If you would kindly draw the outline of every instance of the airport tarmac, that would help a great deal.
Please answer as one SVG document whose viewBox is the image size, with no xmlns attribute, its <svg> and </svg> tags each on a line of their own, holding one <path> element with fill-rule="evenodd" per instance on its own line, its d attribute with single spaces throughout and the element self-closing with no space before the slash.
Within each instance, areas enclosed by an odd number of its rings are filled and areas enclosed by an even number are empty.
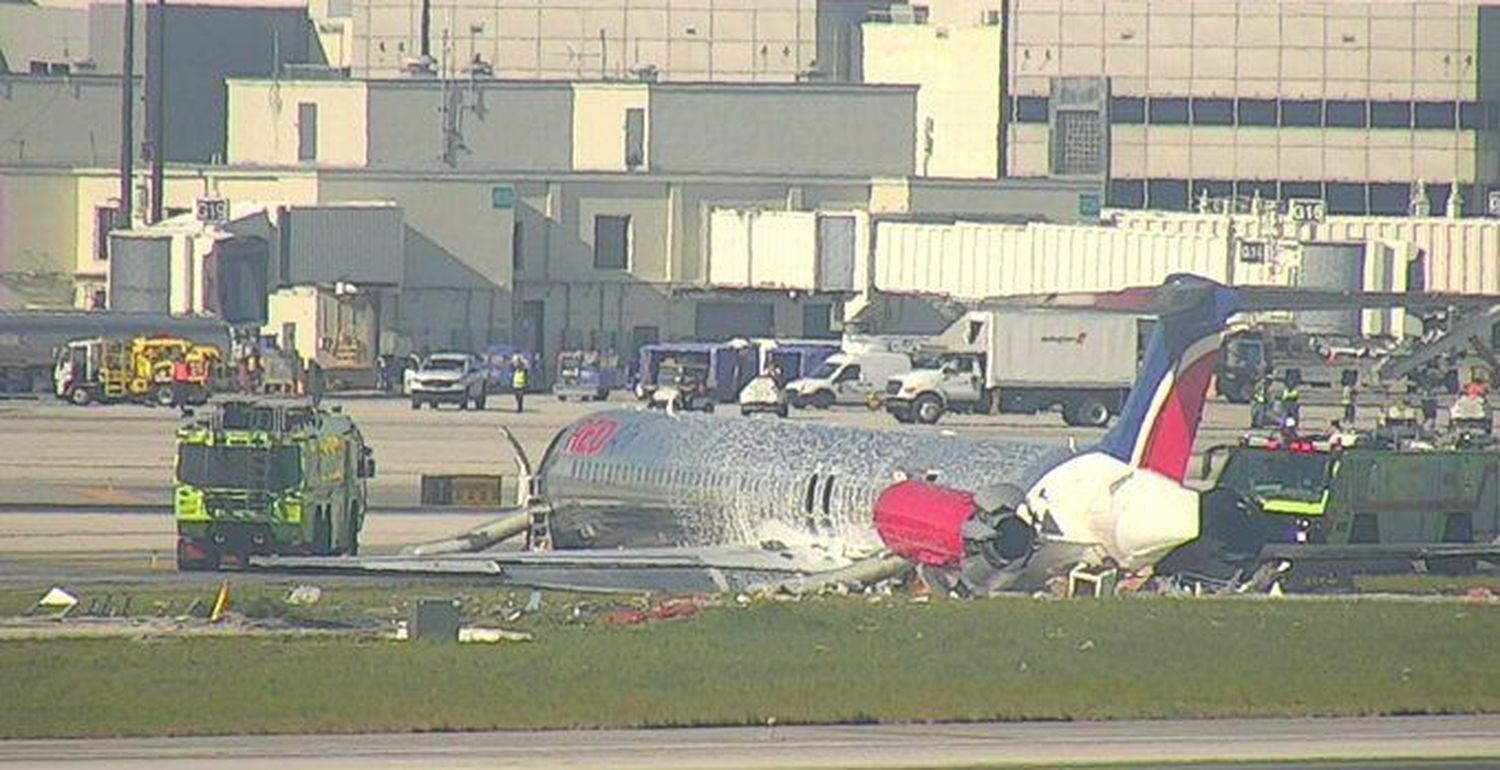
<svg viewBox="0 0 1500 770">
<path fill-rule="evenodd" d="M 1049 767 L 1076 766 L 1214 768 L 1295 768 L 1317 760 L 1319 768 L 1493 768 L 1500 759 L 1500 716 L 1455 716 L 1447 717 L 1148 721 L 1079 723 L 999 723 L 956 725 L 883 725 L 418 734 L 274 736 L 0 742 L 0 768 L 290 768 L 298 770 L 342 770 L 346 768 L 718 768 Z"/>
<path fill-rule="evenodd" d="M 15 557 L 35 558 L 48 555 L 132 557 L 146 565 L 153 555 L 168 560 L 175 542 L 169 509 L 175 430 L 182 418 L 171 410 L 130 405 L 77 407 L 51 400 L 0 402 L 0 563 Z M 332 398 L 327 401 L 351 414 L 375 451 L 379 470 L 371 485 L 371 509 L 363 538 L 367 551 L 375 552 L 460 531 L 488 519 L 489 511 L 421 506 L 420 491 L 422 474 L 500 474 L 513 478 L 517 469 L 510 449 L 499 433 L 502 425 L 511 430 L 533 461 L 539 460 L 556 431 L 584 414 L 606 408 L 638 408 L 634 400 L 582 404 L 535 396 L 521 415 L 508 411 L 509 399 L 493 399 L 487 411 L 411 410 L 406 400 L 385 398 Z M 796 411 L 791 419 L 888 430 L 941 431 L 963 435 L 1091 444 L 1103 431 L 1066 427 L 1057 415 L 950 416 L 937 426 L 901 426 L 884 413 L 857 408 Z M 1210 402 L 1196 449 L 1236 440 L 1248 418 L 1248 407 Z M 1305 410 L 1315 426 L 1334 414 L 1328 407 L 1310 406 Z M 743 420 L 729 407 L 723 418 Z"/>
</svg>

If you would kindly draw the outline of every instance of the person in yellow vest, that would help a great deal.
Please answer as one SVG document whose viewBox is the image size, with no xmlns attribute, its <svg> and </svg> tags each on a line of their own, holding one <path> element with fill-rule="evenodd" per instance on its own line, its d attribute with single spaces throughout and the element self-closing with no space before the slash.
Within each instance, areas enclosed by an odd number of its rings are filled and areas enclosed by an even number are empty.
<svg viewBox="0 0 1500 770">
<path fill-rule="evenodd" d="M 525 360 L 518 356 L 513 360 L 510 383 L 515 400 L 516 407 L 515 411 L 519 413 L 523 411 L 525 389 L 527 385 L 527 369 Z"/>
</svg>

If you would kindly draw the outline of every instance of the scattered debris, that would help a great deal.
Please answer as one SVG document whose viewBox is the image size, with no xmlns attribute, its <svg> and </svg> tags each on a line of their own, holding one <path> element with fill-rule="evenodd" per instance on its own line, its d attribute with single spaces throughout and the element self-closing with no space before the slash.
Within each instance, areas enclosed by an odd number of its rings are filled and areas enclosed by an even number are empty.
<svg viewBox="0 0 1500 770">
<path fill-rule="evenodd" d="M 289 605 L 305 607 L 314 605 L 320 601 L 322 592 L 318 586 L 302 584 L 290 589 L 283 601 Z"/>
<path fill-rule="evenodd" d="M 603 614 L 597 619 L 600 625 L 615 627 L 641 625 L 651 621 L 661 621 L 691 617 L 700 613 L 704 606 L 704 600 L 697 598 L 669 600 L 643 608 L 625 608 Z"/>
<path fill-rule="evenodd" d="M 464 643 L 530 642 L 535 637 L 530 633 L 493 628 L 461 627 L 458 632 L 458 642 Z"/>
<path fill-rule="evenodd" d="M 1472 602 L 1493 602 L 1496 598 L 1494 591 L 1488 587 L 1480 586 L 1470 587 L 1464 596 L 1464 600 Z"/>
<path fill-rule="evenodd" d="M 228 579 L 221 582 L 212 610 L 209 615 L 209 620 L 214 623 L 221 622 L 228 607 L 230 590 L 230 585 Z"/>
<path fill-rule="evenodd" d="M 58 618 L 66 617 L 78 604 L 78 599 L 67 591 L 59 587 L 53 587 L 39 599 L 37 603 L 32 609 L 31 614 L 43 614 Z"/>
</svg>

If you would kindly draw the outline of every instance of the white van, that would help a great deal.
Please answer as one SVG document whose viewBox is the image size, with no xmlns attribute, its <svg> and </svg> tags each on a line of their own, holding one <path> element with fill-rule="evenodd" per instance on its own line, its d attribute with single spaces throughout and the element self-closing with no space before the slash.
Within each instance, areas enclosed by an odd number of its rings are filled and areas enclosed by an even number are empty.
<svg viewBox="0 0 1500 770">
<path fill-rule="evenodd" d="M 791 381 L 786 388 L 789 403 L 796 407 L 828 408 L 836 404 L 867 405 L 881 392 L 889 378 L 910 371 L 912 367 L 911 359 L 907 354 L 879 351 L 862 352 L 842 352 L 829 357 L 807 377 Z"/>
</svg>

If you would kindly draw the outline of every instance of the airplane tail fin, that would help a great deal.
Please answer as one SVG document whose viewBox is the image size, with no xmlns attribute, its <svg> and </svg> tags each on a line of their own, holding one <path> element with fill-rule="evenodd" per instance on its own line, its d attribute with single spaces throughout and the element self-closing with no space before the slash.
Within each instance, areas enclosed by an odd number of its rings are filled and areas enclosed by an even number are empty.
<svg viewBox="0 0 1500 770">
<path fill-rule="evenodd" d="M 1164 287 L 1158 321 L 1136 380 L 1115 426 L 1096 448 L 1132 466 L 1152 471 L 1177 483 L 1183 482 L 1207 397 L 1207 391 L 1220 356 L 1220 335 L 1229 317 L 1240 309 L 1239 295 L 1232 289 L 1196 275 L 1171 276 Z"/>
</svg>

